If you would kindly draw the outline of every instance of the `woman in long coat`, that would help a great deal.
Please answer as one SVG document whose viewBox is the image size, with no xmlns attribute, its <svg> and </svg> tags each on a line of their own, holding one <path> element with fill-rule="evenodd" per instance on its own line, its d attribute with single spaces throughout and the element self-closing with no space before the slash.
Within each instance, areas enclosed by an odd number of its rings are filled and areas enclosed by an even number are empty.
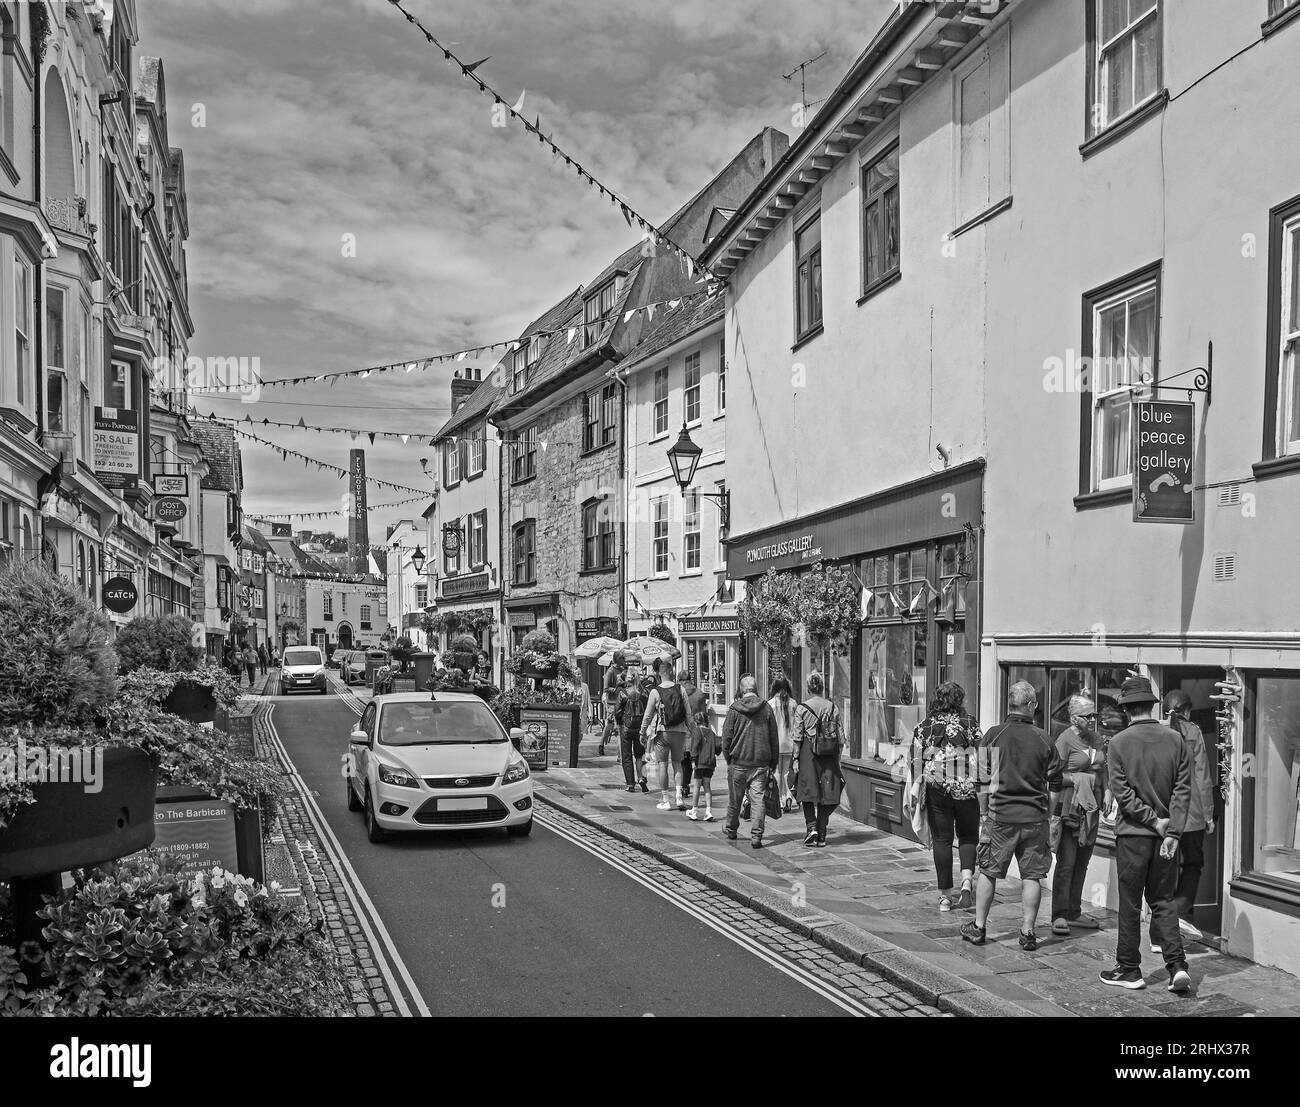
<svg viewBox="0 0 1300 1107">
<path fill-rule="evenodd" d="M 808 696 L 797 708 L 795 714 L 792 790 L 796 801 L 802 804 L 806 827 L 805 847 L 825 847 L 829 817 L 839 804 L 844 785 L 840 764 L 843 736 L 842 722 L 837 706 L 824 696 L 824 680 L 820 673 L 812 672 L 807 679 Z M 824 740 L 834 740 L 834 752 L 822 755 L 814 754 L 814 746 L 819 736 Z"/>
</svg>

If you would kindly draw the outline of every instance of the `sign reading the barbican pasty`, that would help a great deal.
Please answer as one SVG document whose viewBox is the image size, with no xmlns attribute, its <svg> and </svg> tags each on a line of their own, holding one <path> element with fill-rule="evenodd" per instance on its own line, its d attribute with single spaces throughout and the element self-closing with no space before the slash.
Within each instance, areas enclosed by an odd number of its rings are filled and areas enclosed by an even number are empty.
<svg viewBox="0 0 1300 1107">
<path fill-rule="evenodd" d="M 102 591 L 103 603 L 109 610 L 119 614 L 125 614 L 134 608 L 138 601 L 138 589 L 132 580 L 123 576 L 113 576 L 104 581 Z"/>
<path fill-rule="evenodd" d="M 1183 401 L 1141 401 L 1133 404 L 1134 461 L 1133 466 L 1133 521 L 1188 524 L 1195 521 L 1194 488 L 1195 438 L 1194 404 Z"/>
<path fill-rule="evenodd" d="M 739 617 L 695 617 L 679 619 L 679 631 L 682 635 L 693 634 L 740 634 Z"/>
<path fill-rule="evenodd" d="M 137 412 L 126 408 L 96 407 L 94 411 L 93 446 L 92 450 L 93 468 L 97 476 L 107 488 L 130 488 L 136 485 L 139 475 L 139 425 Z"/>
</svg>

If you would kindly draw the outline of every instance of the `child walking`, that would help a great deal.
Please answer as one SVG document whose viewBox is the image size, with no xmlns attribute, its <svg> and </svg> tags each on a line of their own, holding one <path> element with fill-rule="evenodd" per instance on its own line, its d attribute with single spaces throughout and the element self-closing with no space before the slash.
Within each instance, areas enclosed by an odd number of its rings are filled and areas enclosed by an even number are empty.
<svg viewBox="0 0 1300 1107">
<path fill-rule="evenodd" d="M 693 767 L 694 794 L 691 806 L 687 811 L 687 817 L 694 821 L 700 821 L 699 810 L 702 798 L 704 803 L 702 821 L 711 822 L 715 820 L 712 810 L 712 779 L 720 746 L 720 739 L 713 731 L 708 710 L 705 709 L 690 716 L 687 741 Z"/>
</svg>

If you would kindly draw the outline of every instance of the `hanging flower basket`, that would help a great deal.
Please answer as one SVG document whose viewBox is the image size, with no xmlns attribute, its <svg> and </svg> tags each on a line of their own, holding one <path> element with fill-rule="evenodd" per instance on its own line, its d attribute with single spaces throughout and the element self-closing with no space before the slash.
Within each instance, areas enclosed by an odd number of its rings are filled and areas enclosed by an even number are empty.
<svg viewBox="0 0 1300 1107">
<path fill-rule="evenodd" d="M 820 560 L 799 581 L 799 610 L 808 644 L 815 649 L 841 655 L 849 653 L 860 622 L 860 591 L 851 574 L 845 570 L 832 566 L 825 568 Z"/>
</svg>

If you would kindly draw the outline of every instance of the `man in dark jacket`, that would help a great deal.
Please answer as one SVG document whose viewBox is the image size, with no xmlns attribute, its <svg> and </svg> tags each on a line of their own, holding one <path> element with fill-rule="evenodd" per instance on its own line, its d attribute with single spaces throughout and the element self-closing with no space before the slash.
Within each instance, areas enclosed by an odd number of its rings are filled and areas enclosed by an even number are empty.
<svg viewBox="0 0 1300 1107">
<path fill-rule="evenodd" d="M 777 721 L 769 705 L 757 694 L 755 677 L 746 675 L 741 678 L 739 696 L 730 706 L 723 726 L 723 756 L 728 766 L 729 799 L 725 828 L 727 838 L 734 840 L 738 834 L 741 806 L 747 794 L 752 808 L 751 844 L 754 849 L 761 849 L 765 818 L 765 799 L 769 776 L 778 764 L 779 744 Z"/>
<path fill-rule="evenodd" d="M 1195 941 L 1202 937 L 1192 918 L 1194 904 L 1204 865 L 1204 846 L 1206 835 L 1214 833 L 1215 787 L 1211 756 L 1202 729 L 1191 720 L 1192 702 L 1188 693 L 1180 688 L 1167 693 L 1164 703 L 1169 727 L 1181 733 L 1188 748 L 1191 763 L 1192 779 L 1187 818 L 1178 846 L 1178 880 L 1174 900 L 1182 933 Z"/>
<path fill-rule="evenodd" d="M 646 752 L 640 734 L 643 715 L 646 704 L 646 694 L 641 688 L 636 676 L 624 668 L 625 676 L 624 686 L 617 694 L 614 706 L 609 709 L 609 722 L 617 729 L 620 739 L 620 760 L 628 792 L 636 792 L 638 785 L 643 793 L 648 791 L 648 782 L 640 770 Z"/>
<path fill-rule="evenodd" d="M 1018 681 L 1009 688 L 1007 721 L 988 729 L 981 742 L 978 790 L 980 829 L 977 856 L 979 874 L 976 895 L 976 918 L 961 928 L 961 938 L 978 946 L 986 941 L 986 926 L 998 879 L 1005 878 L 1014 855 L 1022 883 L 1023 924 L 1019 937 L 1020 947 L 1029 953 L 1037 949 L 1036 924 L 1042 890 L 1041 882 L 1048 874 L 1052 862 L 1049 844 L 1049 794 L 1061 789 L 1062 769 L 1058 753 L 1045 732 L 1032 724 L 1038 703 L 1036 691 L 1028 682 Z"/>
<path fill-rule="evenodd" d="M 1174 901 L 1178 878 L 1177 853 L 1187 818 L 1192 785 L 1192 758 L 1182 734 L 1159 723 L 1151 714 L 1158 699 L 1146 677 L 1131 677 L 1123 683 L 1117 703 L 1129 713 L 1130 725 L 1111 740 L 1106 754 L 1110 789 L 1120 810 L 1116 826 L 1116 871 L 1120 891 L 1116 967 L 1099 975 L 1103 983 L 1132 990 L 1146 987 L 1140 967 L 1140 912 L 1143 895 L 1152 909 L 1151 931 L 1160 944 L 1170 980 L 1169 991 L 1183 993 L 1191 986 Z"/>
</svg>

